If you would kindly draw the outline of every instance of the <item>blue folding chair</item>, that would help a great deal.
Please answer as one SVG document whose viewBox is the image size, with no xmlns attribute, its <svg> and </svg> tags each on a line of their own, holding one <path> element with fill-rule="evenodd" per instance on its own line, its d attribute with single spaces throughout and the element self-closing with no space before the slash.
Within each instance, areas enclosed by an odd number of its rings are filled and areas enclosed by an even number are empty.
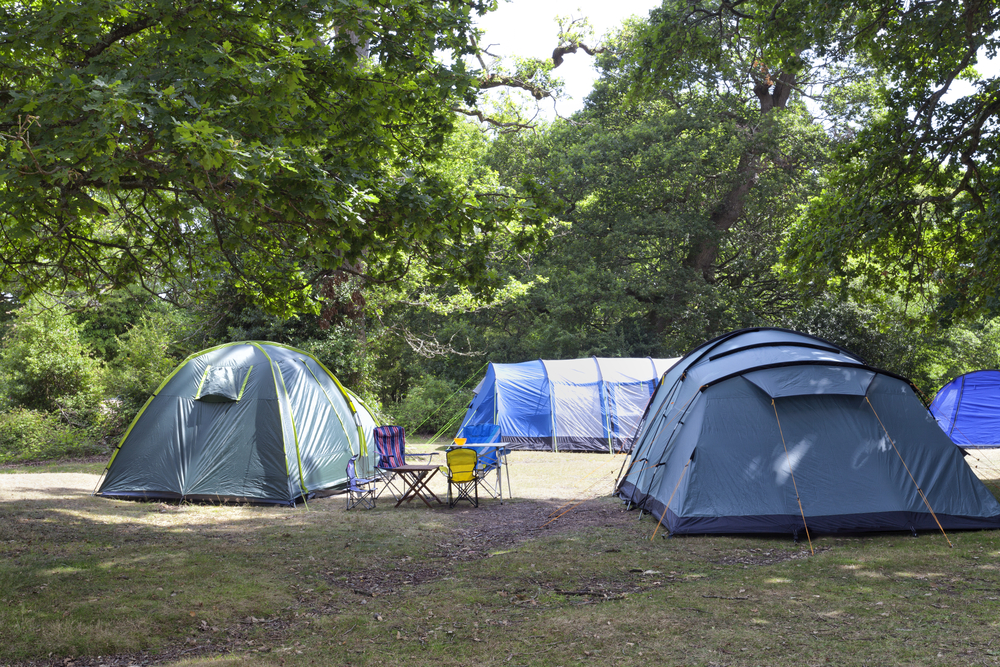
<svg viewBox="0 0 1000 667">
<path fill-rule="evenodd" d="M 374 509 L 376 497 L 375 494 L 375 484 L 376 480 L 373 478 L 361 478 L 356 475 L 356 461 L 360 455 L 353 455 L 349 460 L 346 471 L 348 478 L 347 501 L 347 510 L 360 506 L 367 509 Z"/>
<path fill-rule="evenodd" d="M 502 501 L 502 482 L 503 474 L 507 469 L 506 455 L 508 450 L 502 445 L 499 425 L 488 424 L 464 425 L 460 430 L 457 437 L 465 438 L 464 447 L 475 450 L 478 456 L 476 472 L 480 479 L 480 485 L 487 494 Z M 509 474 L 508 477 L 508 497 L 511 497 Z M 496 471 L 495 477 L 489 474 Z"/>
</svg>

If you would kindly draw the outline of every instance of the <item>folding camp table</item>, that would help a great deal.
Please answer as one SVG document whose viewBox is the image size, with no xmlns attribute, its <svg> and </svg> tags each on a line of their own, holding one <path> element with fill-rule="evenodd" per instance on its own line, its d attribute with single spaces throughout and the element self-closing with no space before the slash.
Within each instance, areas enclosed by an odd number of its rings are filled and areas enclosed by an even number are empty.
<svg viewBox="0 0 1000 667">
<path fill-rule="evenodd" d="M 394 507 L 398 507 L 405 502 L 409 502 L 418 497 L 430 508 L 432 508 L 429 498 L 440 504 L 445 504 L 428 488 L 427 483 L 439 471 L 439 466 L 414 464 L 406 464 L 401 466 L 385 469 L 399 476 L 406 488 Z"/>
</svg>

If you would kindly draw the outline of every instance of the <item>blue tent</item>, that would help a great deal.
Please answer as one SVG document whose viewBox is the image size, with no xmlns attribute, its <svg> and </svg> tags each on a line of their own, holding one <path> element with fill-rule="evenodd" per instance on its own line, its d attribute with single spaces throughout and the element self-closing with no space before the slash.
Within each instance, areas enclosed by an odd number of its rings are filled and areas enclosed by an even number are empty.
<svg viewBox="0 0 1000 667">
<path fill-rule="evenodd" d="M 591 358 L 555 361 L 537 360 L 514 364 L 489 364 L 484 378 L 475 389 L 476 395 L 463 420 L 458 435 L 469 425 L 490 424 L 499 425 L 501 439 L 513 449 L 565 451 L 621 451 L 629 447 L 636 427 L 658 380 L 677 359 L 627 358 Z"/>
<path fill-rule="evenodd" d="M 930 410 L 937 422 L 954 443 L 964 448 L 991 448 L 1000 447 L 1000 370 L 981 370 L 959 376 L 942 387 L 931 403 Z"/>
<path fill-rule="evenodd" d="M 652 514 L 671 533 L 825 533 L 902 530 L 952 529 L 1000 528 L 1000 504 L 978 479 L 903 378 L 869 366 L 844 348 L 806 334 L 768 328 L 737 331 L 705 343 L 684 357 L 664 376 L 639 427 L 627 470 L 617 484 L 617 495 Z"/>
</svg>

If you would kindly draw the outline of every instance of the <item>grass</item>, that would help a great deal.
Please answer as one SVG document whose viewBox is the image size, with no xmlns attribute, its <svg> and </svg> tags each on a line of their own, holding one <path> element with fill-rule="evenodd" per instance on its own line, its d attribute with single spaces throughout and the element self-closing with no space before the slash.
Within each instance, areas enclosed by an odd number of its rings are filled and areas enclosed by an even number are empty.
<svg viewBox="0 0 1000 667">
<path fill-rule="evenodd" d="M 590 455 L 515 453 L 510 463 L 515 502 L 487 501 L 478 509 L 433 509 L 414 504 L 397 509 L 380 500 L 376 510 L 345 512 L 339 496 L 311 502 L 308 509 L 120 502 L 89 496 L 103 463 L 68 463 L 7 469 L 0 485 L 0 664 L 136 665 L 155 662 L 183 665 L 647 665 L 1000 665 L 1000 534 L 994 531 L 951 533 L 952 549 L 939 534 L 814 538 L 815 555 L 786 537 L 693 537 L 649 540 L 655 525 L 606 496 L 622 458 Z"/>
</svg>

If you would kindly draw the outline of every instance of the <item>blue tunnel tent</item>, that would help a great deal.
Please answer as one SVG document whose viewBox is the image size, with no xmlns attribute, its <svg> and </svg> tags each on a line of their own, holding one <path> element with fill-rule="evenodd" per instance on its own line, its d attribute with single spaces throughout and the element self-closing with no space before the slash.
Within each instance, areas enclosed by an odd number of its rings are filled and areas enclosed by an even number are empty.
<svg viewBox="0 0 1000 667">
<path fill-rule="evenodd" d="M 805 334 L 766 328 L 733 332 L 702 344 L 679 361 L 663 378 L 640 425 L 626 470 L 618 481 L 616 493 L 627 502 L 651 513 L 672 534 L 731 533 L 828 533 L 907 530 L 963 529 L 1000 528 L 1000 505 L 965 462 L 960 449 L 950 442 L 904 378 L 870 367 L 848 350 Z"/>
<path fill-rule="evenodd" d="M 109 461 L 96 495 L 128 499 L 161 499 L 223 501 L 294 505 L 298 500 L 347 483 L 346 465 L 351 456 L 359 453 L 358 470 L 371 471 L 374 466 L 373 430 L 377 420 L 358 398 L 342 386 L 324 365 L 306 352 L 275 343 L 249 341 L 226 344 L 191 355 L 167 377 L 132 422 Z"/>
<path fill-rule="evenodd" d="M 981 370 L 962 375 L 952 380 L 939 390 L 930 406 L 930 410 L 937 422 L 954 443 L 964 448 L 1000 448 L 1000 370 Z"/>
<path fill-rule="evenodd" d="M 627 358 L 591 358 L 569 360 L 537 360 L 513 364 L 489 364 L 484 378 L 474 390 L 475 396 L 464 418 L 458 433 L 459 438 L 467 426 L 483 424 L 499 425 L 501 441 L 512 449 L 531 450 L 610 452 L 627 450 L 643 412 L 658 380 L 677 359 Z"/>
</svg>

